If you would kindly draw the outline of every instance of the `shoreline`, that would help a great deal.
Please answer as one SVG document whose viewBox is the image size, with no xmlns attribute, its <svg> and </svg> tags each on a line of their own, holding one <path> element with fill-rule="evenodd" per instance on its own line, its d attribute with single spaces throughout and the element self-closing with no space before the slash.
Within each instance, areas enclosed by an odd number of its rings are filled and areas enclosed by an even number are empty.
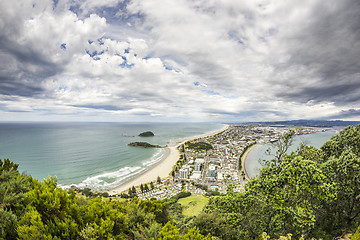
<svg viewBox="0 0 360 240">
<path fill-rule="evenodd" d="M 253 145 L 246 150 L 242 157 L 241 162 L 242 169 L 245 175 L 245 178 L 248 180 L 250 180 L 250 178 L 246 170 L 246 162 L 248 154 L 249 154 L 254 147 L 259 145 L 260 144 L 255 144 Z"/>
<path fill-rule="evenodd" d="M 165 148 L 166 152 L 160 161 L 159 161 L 153 165 L 148 169 L 144 171 L 125 182 L 121 185 L 115 188 L 111 189 L 107 191 L 110 195 L 114 195 L 122 193 L 126 191 L 133 186 L 137 187 L 142 184 L 146 184 L 152 182 L 150 181 L 156 182 L 158 176 L 163 179 L 169 177 L 170 174 L 180 157 L 180 153 L 177 148 L 185 143 L 185 142 L 214 135 L 222 132 L 228 129 L 230 125 L 224 123 L 224 127 L 218 130 L 198 136 L 190 137 L 174 143 L 169 146 Z"/>
</svg>

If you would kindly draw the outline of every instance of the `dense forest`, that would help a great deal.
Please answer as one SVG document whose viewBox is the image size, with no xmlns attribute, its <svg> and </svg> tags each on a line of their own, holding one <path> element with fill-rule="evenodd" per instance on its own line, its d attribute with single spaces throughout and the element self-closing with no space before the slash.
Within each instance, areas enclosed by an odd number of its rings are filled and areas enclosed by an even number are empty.
<svg viewBox="0 0 360 240">
<path fill-rule="evenodd" d="M 296 152 L 287 155 L 280 147 L 273 160 L 266 162 L 259 176 L 250 180 L 243 192 L 237 193 L 232 192 L 232 186 L 228 187 L 227 195 L 211 196 L 208 203 L 198 215 L 189 217 L 184 216 L 182 207 L 178 202 L 181 197 L 185 197 L 190 194 L 183 193 L 166 200 L 148 200 L 115 198 L 87 197 L 72 190 L 67 191 L 57 187 L 57 179 L 50 176 L 42 182 L 19 173 L 18 165 L 7 159 L 0 161 L 0 239 L 208 239 L 351 239 L 360 239 L 359 227 L 360 223 L 360 124 L 356 127 L 350 126 L 329 140 L 319 149 L 301 144 Z M 291 133 L 284 136 L 280 144 L 288 145 L 291 140 Z"/>
</svg>

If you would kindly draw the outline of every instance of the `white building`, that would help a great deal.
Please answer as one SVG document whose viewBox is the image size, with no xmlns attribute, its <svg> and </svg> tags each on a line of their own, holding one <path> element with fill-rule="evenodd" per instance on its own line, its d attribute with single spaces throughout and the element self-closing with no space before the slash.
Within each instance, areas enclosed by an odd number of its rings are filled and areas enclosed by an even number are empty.
<svg viewBox="0 0 360 240">
<path fill-rule="evenodd" d="M 210 164 L 208 168 L 208 176 L 211 177 L 215 178 L 216 174 L 216 166 L 212 164 Z"/>
<path fill-rule="evenodd" d="M 195 169 L 193 170 L 197 171 L 201 171 L 201 167 L 203 164 L 205 160 L 203 159 L 205 158 L 197 158 L 195 161 Z"/>
<path fill-rule="evenodd" d="M 187 179 L 189 174 L 189 169 L 187 168 L 181 168 L 179 171 L 179 178 L 182 179 Z"/>
<path fill-rule="evenodd" d="M 201 171 L 193 171 L 193 173 L 190 177 L 191 180 L 200 180 L 201 176 Z"/>
</svg>

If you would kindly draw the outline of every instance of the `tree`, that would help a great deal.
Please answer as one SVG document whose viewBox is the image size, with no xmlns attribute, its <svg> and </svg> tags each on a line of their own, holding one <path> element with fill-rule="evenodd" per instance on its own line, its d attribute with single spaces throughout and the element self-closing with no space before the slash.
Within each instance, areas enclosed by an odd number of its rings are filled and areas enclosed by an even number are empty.
<svg viewBox="0 0 360 240">
<path fill-rule="evenodd" d="M 325 157 L 324 156 L 325 160 L 329 159 L 331 156 L 334 157 L 339 158 L 344 150 L 349 150 L 358 156 L 360 156 L 360 125 L 355 126 L 357 127 L 349 126 L 347 127 L 337 135 L 333 136 L 329 141 L 325 142 L 321 149 L 324 153 Z"/>
<path fill-rule="evenodd" d="M 161 179 L 159 175 L 157 178 L 157 184 L 161 184 Z"/>
<path fill-rule="evenodd" d="M 236 230 L 236 238 L 255 238 L 263 232 L 267 232 L 272 237 L 278 237 L 290 232 L 296 237 L 303 235 L 309 235 L 314 228 L 316 221 L 316 214 L 318 209 L 322 207 L 324 203 L 332 201 L 336 197 L 335 192 L 335 188 L 333 184 L 329 184 L 328 179 L 317 162 L 307 158 L 297 153 L 285 154 L 287 148 L 290 144 L 293 133 L 289 133 L 284 135 L 279 141 L 279 147 L 276 157 L 271 161 L 262 169 L 258 178 L 254 178 L 250 180 L 244 193 L 234 193 L 223 196 L 215 197 L 210 200 L 206 210 L 208 212 L 218 212 L 227 219 L 227 223 L 232 229 Z"/>
<path fill-rule="evenodd" d="M 129 228 L 134 235 L 136 239 L 157 239 L 162 223 L 167 221 L 166 204 L 159 200 L 151 201 L 153 200 L 141 200 L 134 197 L 125 207 L 127 215 L 129 222 Z"/>
<path fill-rule="evenodd" d="M 290 146 L 292 145 L 293 141 L 293 136 L 295 135 L 295 131 L 293 130 L 287 133 L 286 133 L 279 138 L 276 142 L 272 143 L 272 144 L 276 150 L 276 152 L 273 159 L 269 162 L 266 164 L 277 164 L 287 152 Z M 268 154 L 271 154 L 271 152 L 270 148 L 266 150 Z"/>
<path fill-rule="evenodd" d="M 119 238 L 124 236 L 128 231 L 128 220 L 125 214 L 126 210 L 120 202 L 108 202 L 102 201 L 102 199 L 98 197 L 90 200 L 87 204 L 81 207 L 81 213 L 84 222 L 83 226 L 86 226 L 82 229 L 82 233 L 88 236 L 97 235 L 95 236 L 101 239 L 109 239 L 115 237 Z"/>
<path fill-rule="evenodd" d="M 159 240 L 180 240 L 179 229 L 175 226 L 168 222 L 162 229 L 159 233 Z"/>
<path fill-rule="evenodd" d="M 144 190 L 144 185 L 142 184 L 141 183 L 140 188 L 140 189 L 143 194 Z"/>
<path fill-rule="evenodd" d="M 193 221 L 192 226 L 198 227 L 197 228 L 201 234 L 205 235 L 209 235 L 210 234 L 217 237 L 221 239 L 236 239 L 236 234 L 233 230 L 227 223 L 225 217 L 220 214 L 219 212 L 215 211 L 211 212 L 201 212 Z"/>
<path fill-rule="evenodd" d="M 154 185 L 152 181 L 150 183 L 150 188 L 153 189 L 154 189 Z"/>
<path fill-rule="evenodd" d="M 68 194 L 64 189 L 56 188 L 57 184 L 57 179 L 55 178 L 49 177 L 42 182 L 35 179 L 31 180 L 32 190 L 27 193 L 24 203 L 27 206 L 29 215 L 25 215 L 25 219 L 29 220 L 19 221 L 17 227 L 18 231 L 22 231 L 25 237 L 27 231 L 32 231 L 35 223 L 40 225 L 41 227 L 40 220 L 44 226 L 44 229 L 39 229 L 44 235 L 53 237 L 62 238 L 75 239 L 79 237 L 79 229 L 81 228 L 83 221 L 80 215 L 79 201 L 74 191 L 70 189 Z"/>
<path fill-rule="evenodd" d="M 321 147 L 321 155 L 320 160 L 322 171 L 324 172 L 328 179 L 329 184 L 334 184 L 336 191 L 336 198 L 325 204 L 319 212 L 317 227 L 318 229 L 322 229 L 324 231 L 318 233 L 319 236 L 326 234 L 333 236 L 340 236 L 344 230 L 355 228 L 360 220 L 360 200 L 359 202 L 360 188 L 360 125 L 355 127 L 351 126 L 347 127 L 337 135 L 334 136 Z"/>
<path fill-rule="evenodd" d="M 23 175 L 20 175 L 17 169 L 19 165 L 12 162 L 8 159 L 4 159 L 4 161 L 0 160 L 0 238 L 16 238 L 16 234 L 14 225 L 16 221 L 23 213 L 25 209 L 22 203 L 25 197 L 25 195 L 30 189 L 29 178 Z"/>
<path fill-rule="evenodd" d="M 200 233 L 199 229 L 198 229 L 195 227 L 189 230 L 185 235 L 181 236 L 179 233 L 179 229 L 175 226 L 168 222 L 161 230 L 159 233 L 159 240 L 210 240 L 211 238 L 211 236 L 209 235 L 205 237 L 201 234 Z"/>
<path fill-rule="evenodd" d="M 18 239 L 52 239 L 52 236 L 46 231 L 46 227 L 43 222 L 40 214 L 35 208 L 31 207 L 30 207 L 24 217 L 17 223 L 17 227 Z"/>
<path fill-rule="evenodd" d="M 343 234 L 341 230 L 346 229 L 348 230 L 356 226 L 360 221 L 360 203 L 359 199 L 360 191 L 360 157 L 349 149 L 343 151 L 339 157 L 331 157 L 322 165 L 322 169 L 331 181 L 335 184 L 337 198 L 325 205 L 321 217 L 320 226 L 327 231 L 339 235 Z M 337 232 L 333 231 L 337 229 Z"/>
</svg>

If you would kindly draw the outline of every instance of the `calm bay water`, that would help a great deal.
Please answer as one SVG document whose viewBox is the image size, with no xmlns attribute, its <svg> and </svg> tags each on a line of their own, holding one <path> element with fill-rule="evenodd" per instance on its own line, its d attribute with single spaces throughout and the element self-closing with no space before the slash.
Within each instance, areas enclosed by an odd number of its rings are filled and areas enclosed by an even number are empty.
<svg viewBox="0 0 360 240">
<path fill-rule="evenodd" d="M 276 151 L 271 144 L 260 144 L 253 147 L 250 152 L 249 152 L 245 161 L 245 168 L 249 177 L 252 178 L 259 174 L 261 167 L 262 169 L 261 160 L 269 160 L 273 159 L 274 155 L 270 155 L 266 154 L 266 149 L 270 148 L 274 154 Z M 301 143 L 305 143 L 307 145 L 311 145 L 317 148 L 319 148 L 328 140 L 337 133 L 335 129 L 323 132 L 318 132 L 313 134 L 301 135 L 296 135 L 294 138 L 293 143 L 288 152 L 295 151 L 299 147 Z"/>
<path fill-rule="evenodd" d="M 203 123 L 151 123 L 147 124 L 103 123 L 0 123 L 0 159 L 8 158 L 12 161 L 20 164 L 19 170 L 40 180 L 49 176 L 57 176 L 59 184 L 64 186 L 74 184 L 80 187 L 89 187 L 95 190 L 107 190 L 120 185 L 131 177 L 140 173 L 162 159 L 165 153 L 165 149 L 146 149 L 127 146 L 129 142 L 144 141 L 159 145 L 170 145 L 187 138 L 198 136 L 218 130 L 225 126 L 221 124 Z M 143 138 L 136 136 L 143 131 L 152 131 L 157 136 L 149 138 Z"/>
</svg>

